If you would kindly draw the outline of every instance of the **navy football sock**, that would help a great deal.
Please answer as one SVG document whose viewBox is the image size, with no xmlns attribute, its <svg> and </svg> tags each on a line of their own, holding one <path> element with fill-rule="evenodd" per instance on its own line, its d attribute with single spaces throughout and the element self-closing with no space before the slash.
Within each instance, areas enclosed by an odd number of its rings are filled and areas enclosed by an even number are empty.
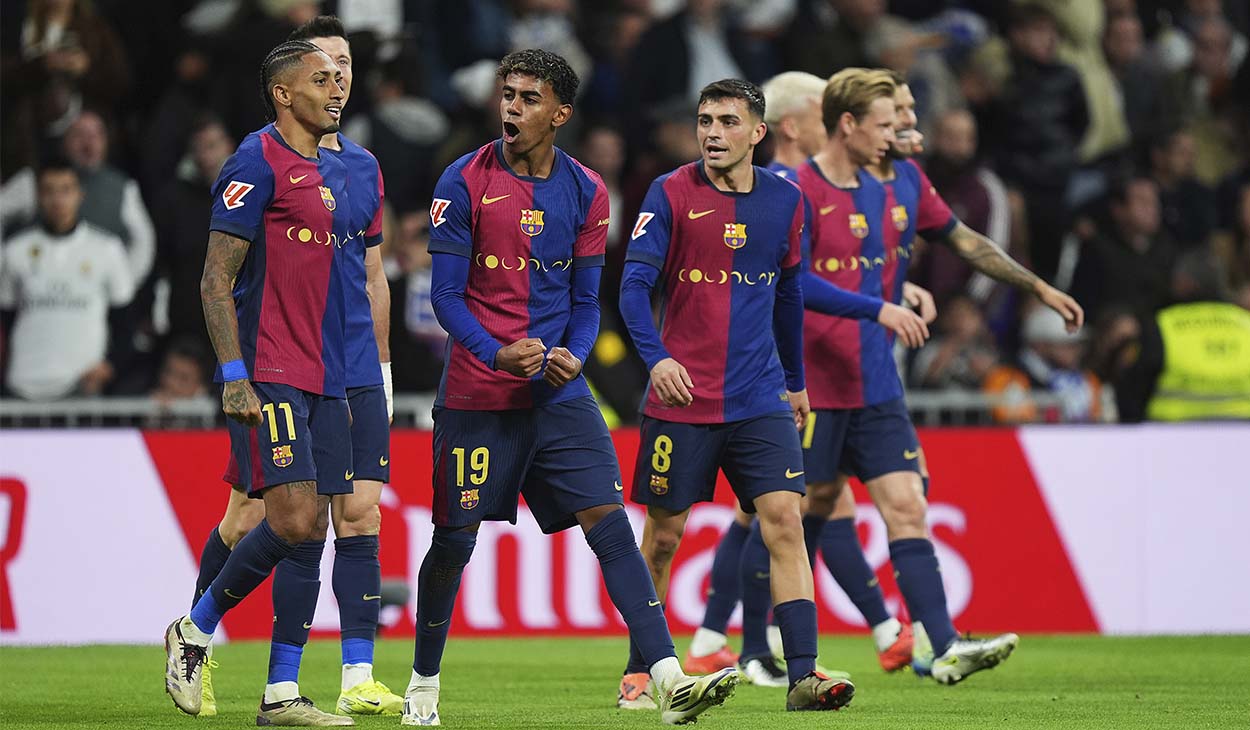
<svg viewBox="0 0 1250 730">
<path fill-rule="evenodd" d="M 922 623 L 931 641 L 935 656 L 941 656 L 958 636 L 949 616 L 939 565 L 931 541 L 922 537 L 891 541 L 889 547 L 897 583 L 907 605 L 912 620 Z"/>
<path fill-rule="evenodd" d="M 309 636 L 320 587 L 320 563 L 325 540 L 310 540 L 298 545 L 293 553 L 278 564 L 274 571 L 272 590 L 274 614 L 268 683 L 297 682 L 300 656 Z"/>
<path fill-rule="evenodd" d="M 728 622 L 739 600 L 741 589 L 741 579 L 740 562 L 742 547 L 751 529 L 733 520 L 722 537 L 716 548 L 711 569 L 706 608 L 702 627 L 722 634 L 726 633 Z"/>
<path fill-rule="evenodd" d="M 776 621 L 781 632 L 789 681 L 791 686 L 815 669 L 815 662 L 817 654 L 817 616 L 816 605 L 812 600 L 802 599 L 794 599 L 777 605 L 774 610 Z"/>
<path fill-rule="evenodd" d="M 201 553 L 194 597 L 191 606 L 194 607 L 230 557 L 231 551 L 220 537 L 219 529 L 215 527 L 208 536 Z"/>
<path fill-rule="evenodd" d="M 265 519 L 241 540 L 232 552 L 216 579 L 212 582 L 205 596 L 212 595 L 213 601 L 200 600 L 191 611 L 191 619 L 200 630 L 209 634 L 213 633 L 224 614 L 236 605 L 267 578 L 277 564 L 295 550 L 297 546 L 286 542 L 273 531 Z"/>
<path fill-rule="evenodd" d="M 828 570 L 838 584 L 863 616 L 870 628 L 890 618 L 878 580 L 865 558 L 852 517 L 827 521 L 821 535 L 821 553 Z"/>
<path fill-rule="evenodd" d="M 332 576 L 332 584 L 340 612 L 342 664 L 373 664 L 374 642 L 377 630 L 381 598 L 380 562 L 378 557 L 379 539 L 377 535 L 362 535 L 336 539 L 334 544 L 336 552 Z"/>
<path fill-rule="evenodd" d="M 622 508 L 611 512 L 586 533 L 586 541 L 598 558 L 608 594 L 629 628 L 631 644 L 635 645 L 644 665 L 649 668 L 662 659 L 675 656 L 675 650 L 662 607 L 657 597 L 649 570 L 640 552 L 627 516 Z"/>
<path fill-rule="evenodd" d="M 763 540 L 760 524 L 757 520 L 752 526 L 742 549 L 741 562 L 743 621 L 743 641 L 741 655 L 742 661 L 770 655 L 767 639 L 768 612 L 772 606 L 770 572 L 770 554 Z"/>
<path fill-rule="evenodd" d="M 453 530 L 435 527 L 430 548 L 421 566 L 418 577 L 418 596 L 413 669 L 421 676 L 438 675 L 463 570 L 469 561 L 476 543 L 476 533 L 468 530 Z"/>
<path fill-rule="evenodd" d="M 814 568 L 816 561 L 816 554 L 821 542 L 822 531 L 828 520 L 825 516 L 807 514 L 803 516 L 802 521 L 805 545 L 810 565 Z"/>
</svg>

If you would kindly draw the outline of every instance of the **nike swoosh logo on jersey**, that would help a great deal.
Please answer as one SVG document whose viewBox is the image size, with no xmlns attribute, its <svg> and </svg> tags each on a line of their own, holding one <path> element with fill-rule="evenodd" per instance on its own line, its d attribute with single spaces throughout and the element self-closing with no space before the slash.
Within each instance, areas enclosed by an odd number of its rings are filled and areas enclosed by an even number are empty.
<svg viewBox="0 0 1250 730">
<path fill-rule="evenodd" d="M 797 471 L 797 472 L 787 469 L 784 476 L 788 479 L 792 479 L 802 475 L 806 472 L 802 471 Z"/>
<path fill-rule="evenodd" d="M 827 215 L 835 210 L 837 206 L 836 204 L 823 207 L 819 208 L 819 214 L 822 216 Z"/>
<path fill-rule="evenodd" d="M 907 460 L 912 460 L 918 458 L 919 454 L 919 450 L 904 450 L 903 456 Z"/>
<path fill-rule="evenodd" d="M 380 600 L 381 596 L 379 595 L 370 595 L 366 593 L 362 596 L 364 601 L 376 600 Z"/>
<path fill-rule="evenodd" d="M 489 205 L 504 199 L 510 197 L 510 194 L 506 194 L 501 196 L 491 198 L 486 196 L 485 192 L 481 199 L 481 205 Z"/>
<path fill-rule="evenodd" d="M 294 176 L 289 176 L 290 184 L 297 184 L 302 181 L 307 177 L 307 174 L 298 177 Z"/>
<path fill-rule="evenodd" d="M 651 600 L 648 602 L 648 606 L 653 607 L 661 605 L 661 602 L 657 600 Z"/>
<path fill-rule="evenodd" d="M 379 460 L 379 465 L 382 466 L 386 466 L 389 464 L 389 460 L 384 456 L 382 456 Z"/>
<path fill-rule="evenodd" d="M 615 482 L 614 483 L 614 487 L 616 491 L 623 491 L 623 488 L 619 481 Z"/>
<path fill-rule="evenodd" d="M 354 471 L 346 471 L 345 474 L 345 480 L 349 481 L 353 479 L 354 475 Z"/>
<path fill-rule="evenodd" d="M 688 218 L 691 220 L 696 220 L 712 213 L 715 212 L 715 208 L 697 213 L 691 209 L 688 212 Z"/>
<path fill-rule="evenodd" d="M 312 626 L 311 622 L 306 622 L 302 625 L 304 629 L 310 629 L 313 627 Z"/>
</svg>

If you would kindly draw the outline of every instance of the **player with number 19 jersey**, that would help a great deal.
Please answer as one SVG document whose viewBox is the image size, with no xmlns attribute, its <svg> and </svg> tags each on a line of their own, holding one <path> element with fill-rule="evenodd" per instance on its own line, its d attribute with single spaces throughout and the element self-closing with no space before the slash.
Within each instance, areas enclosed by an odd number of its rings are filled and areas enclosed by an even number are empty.
<svg viewBox="0 0 1250 730">
<path fill-rule="evenodd" d="M 462 157 L 446 169 L 437 185 L 431 210 L 430 251 L 467 257 L 470 273 L 464 295 L 465 304 L 493 340 L 486 342 L 463 342 L 450 338 L 436 404 L 450 409 L 495 410 L 536 407 L 591 396 L 583 374 L 556 390 L 538 375 L 527 380 L 493 368 L 494 353 L 499 346 L 526 337 L 540 338 L 547 347 L 565 346 L 584 363 L 594 339 L 566 343 L 566 333 L 570 333 L 573 307 L 570 293 L 573 271 L 586 266 L 603 267 L 609 218 L 608 196 L 602 178 L 556 147 L 553 170 L 547 179 L 515 175 L 503 160 L 499 139 Z"/>
</svg>

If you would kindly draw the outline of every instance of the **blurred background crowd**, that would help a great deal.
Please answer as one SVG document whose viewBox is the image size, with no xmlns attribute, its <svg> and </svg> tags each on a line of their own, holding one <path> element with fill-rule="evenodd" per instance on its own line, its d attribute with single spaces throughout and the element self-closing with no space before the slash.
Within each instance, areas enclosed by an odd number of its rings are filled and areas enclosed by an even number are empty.
<svg viewBox="0 0 1250 730">
<path fill-rule="evenodd" d="M 87 395 L 149 395 L 163 401 L 210 396 L 213 361 L 198 298 L 211 200 L 209 187 L 243 135 L 265 124 L 256 71 L 263 56 L 295 27 L 320 13 L 338 14 L 351 35 L 355 79 L 342 130 L 378 156 L 387 184 L 385 260 L 392 289 L 392 351 L 396 391 L 427 392 L 438 386 L 445 337 L 429 304 L 428 216 L 432 187 L 446 164 L 499 135 L 497 60 L 511 50 L 539 46 L 564 55 L 582 79 L 575 115 L 556 142 L 604 177 L 613 212 L 603 296 L 603 332 L 586 370 L 604 400 L 630 421 L 646 378 L 615 310 L 626 235 L 652 178 L 699 156 L 692 119 L 699 87 L 730 75 L 761 82 L 787 69 L 827 76 L 845 66 L 886 66 L 904 73 L 917 100 L 928 176 L 961 219 L 1082 302 L 1090 322 L 1079 335 L 1014 291 L 980 277 L 944 246 L 919 247 L 910 279 L 934 292 L 940 312 L 931 343 L 916 353 L 899 353 L 910 392 L 1000 393 L 992 414 L 998 422 L 1115 420 L 1141 417 L 1133 378 L 1143 333 L 1158 310 L 1178 301 L 1225 301 L 1250 309 L 1250 41 L 1250 2 L 1212 0 L 516 0 L 1 0 L 0 161 L 0 303 L 5 399 L 50 400 Z M 94 224 L 77 257 L 66 259 L 39 237 L 65 233 L 78 218 Z M 95 336 L 108 338 L 105 360 L 72 361 Z M 1042 407 L 1030 395 L 1053 395 Z M 767 140 L 756 163 L 768 160 Z"/>
</svg>

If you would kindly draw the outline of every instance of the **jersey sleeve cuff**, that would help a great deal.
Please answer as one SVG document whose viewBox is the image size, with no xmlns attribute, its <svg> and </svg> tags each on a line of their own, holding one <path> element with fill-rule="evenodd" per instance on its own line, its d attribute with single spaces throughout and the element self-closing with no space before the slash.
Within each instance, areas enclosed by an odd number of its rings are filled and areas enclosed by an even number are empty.
<svg viewBox="0 0 1250 730">
<path fill-rule="evenodd" d="M 456 255 L 469 258 L 471 251 L 471 247 L 461 243 L 454 242 L 443 240 L 436 240 L 432 239 L 427 246 L 430 253 L 444 253 Z"/>
<path fill-rule="evenodd" d="M 788 267 L 781 268 L 781 278 L 786 279 L 794 277 L 803 271 L 804 267 L 801 263 Z"/>
<path fill-rule="evenodd" d="M 365 246 L 366 248 L 378 246 L 383 243 L 384 238 L 382 234 L 377 234 L 372 236 L 366 236 L 364 240 Z"/>
<path fill-rule="evenodd" d="M 631 251 L 627 253 L 626 262 L 636 262 L 646 264 L 651 266 L 662 272 L 664 267 L 664 259 L 649 253 L 638 251 Z"/>
<path fill-rule="evenodd" d="M 960 222 L 956 216 L 952 215 L 948 221 L 944 225 L 937 228 L 923 230 L 918 232 L 922 237 L 932 240 L 940 240 L 945 238 L 950 235 Z"/>
<path fill-rule="evenodd" d="M 256 231 L 254 228 L 225 219 L 219 218 L 213 218 L 210 222 L 209 230 L 222 232 L 235 237 L 251 242 L 255 240 L 256 236 Z"/>
</svg>

